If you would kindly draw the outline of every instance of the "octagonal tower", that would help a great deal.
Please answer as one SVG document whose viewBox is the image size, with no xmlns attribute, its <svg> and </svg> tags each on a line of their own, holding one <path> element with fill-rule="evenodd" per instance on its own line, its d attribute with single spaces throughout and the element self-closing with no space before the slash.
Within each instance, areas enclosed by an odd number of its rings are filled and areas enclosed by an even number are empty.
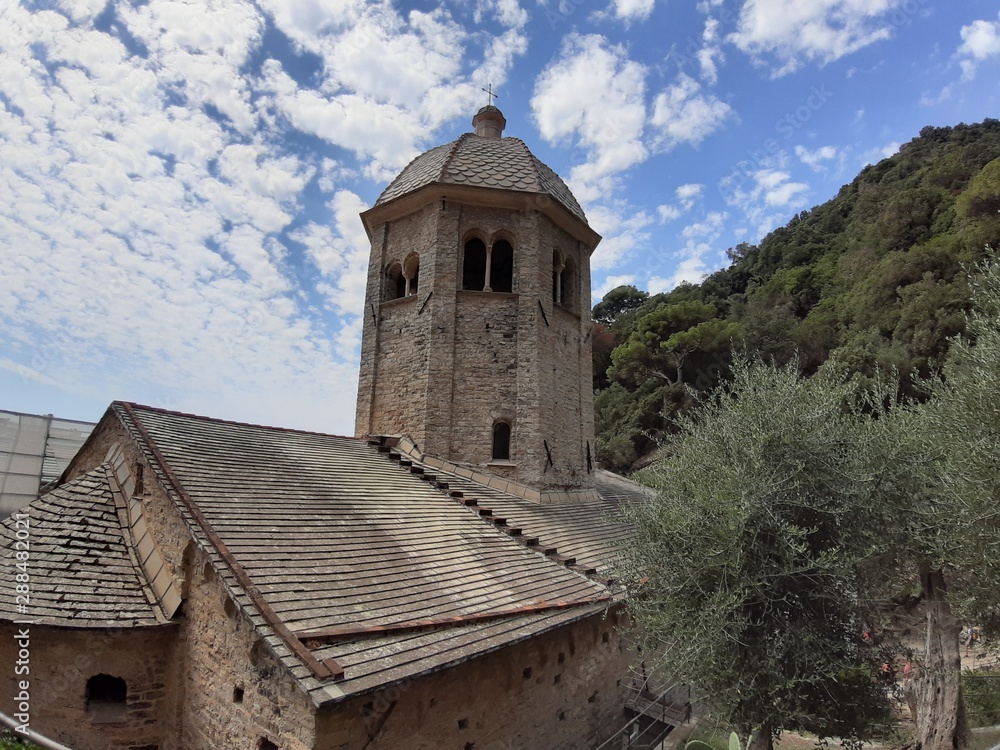
<svg viewBox="0 0 1000 750">
<path fill-rule="evenodd" d="M 545 491 L 593 487 L 593 411 L 589 257 L 600 240 L 565 183 L 518 139 L 501 137 L 506 122 L 497 107 L 487 106 L 472 119 L 475 131 L 420 155 L 409 164 L 362 217 L 372 244 L 367 284 L 356 427 L 358 435 L 407 435 L 424 453 Z"/>
</svg>

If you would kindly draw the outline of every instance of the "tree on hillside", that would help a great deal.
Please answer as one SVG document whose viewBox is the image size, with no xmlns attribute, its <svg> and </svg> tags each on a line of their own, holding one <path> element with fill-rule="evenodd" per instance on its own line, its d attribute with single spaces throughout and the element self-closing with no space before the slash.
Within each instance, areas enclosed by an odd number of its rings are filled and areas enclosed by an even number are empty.
<svg viewBox="0 0 1000 750">
<path fill-rule="evenodd" d="M 734 381 L 716 392 L 696 417 L 679 417 L 680 432 L 665 443 L 667 457 L 642 475 L 658 492 L 657 499 L 626 511 L 636 533 L 622 549 L 622 576 L 631 588 L 629 605 L 635 621 L 674 678 L 698 685 L 718 711 L 743 733 L 754 733 L 752 749 L 770 750 L 773 737 L 785 728 L 850 739 L 862 739 L 889 722 L 890 713 L 879 670 L 886 656 L 862 637 L 863 617 L 858 563 L 882 551 L 884 532 L 905 474 L 893 441 L 886 438 L 887 422 L 867 416 L 880 408 L 884 393 L 862 393 L 830 368 L 811 379 L 801 379 L 793 367 L 753 366 L 740 360 L 734 367 Z"/>
<path fill-rule="evenodd" d="M 919 750 L 949 750 L 965 746 L 968 738 L 961 692 L 959 635 L 962 623 L 996 625 L 1000 610 L 1000 479 L 997 461 L 1000 448 L 1000 263 L 995 258 L 979 268 L 980 273 L 970 278 L 975 309 L 968 318 L 966 337 L 953 340 L 942 378 L 932 386 L 931 398 L 915 411 L 911 429 L 899 432 L 918 442 L 918 450 L 930 459 L 924 463 L 921 486 L 909 499 L 900 523 L 906 545 L 903 563 L 916 567 L 927 612 L 925 661 L 917 688 L 917 732 L 914 746 Z"/>
</svg>

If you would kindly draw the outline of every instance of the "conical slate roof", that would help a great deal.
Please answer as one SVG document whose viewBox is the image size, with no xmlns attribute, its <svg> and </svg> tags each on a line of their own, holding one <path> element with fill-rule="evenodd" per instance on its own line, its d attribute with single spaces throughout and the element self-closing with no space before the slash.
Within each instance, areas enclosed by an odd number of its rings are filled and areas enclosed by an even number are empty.
<svg viewBox="0 0 1000 750">
<path fill-rule="evenodd" d="M 383 205 L 428 185 L 438 183 L 511 190 L 548 196 L 556 200 L 580 220 L 586 222 L 585 214 L 569 189 L 554 171 L 533 155 L 524 142 L 516 138 L 493 138 L 467 133 L 451 143 L 433 148 L 411 161 L 383 192 L 376 202 L 376 206 Z"/>
</svg>

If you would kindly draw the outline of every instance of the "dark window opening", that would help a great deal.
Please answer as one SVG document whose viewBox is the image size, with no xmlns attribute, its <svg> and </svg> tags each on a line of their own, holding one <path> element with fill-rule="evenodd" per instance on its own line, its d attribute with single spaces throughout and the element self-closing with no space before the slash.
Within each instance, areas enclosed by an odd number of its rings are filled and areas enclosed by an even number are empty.
<svg viewBox="0 0 1000 750">
<path fill-rule="evenodd" d="M 486 246 L 480 239 L 472 239 L 467 242 L 464 249 L 463 268 L 463 279 L 462 288 L 466 290 L 483 291 L 485 284 L 486 262 Z"/>
<path fill-rule="evenodd" d="M 124 679 L 104 674 L 98 674 L 88 680 L 86 688 L 86 709 L 90 719 L 96 723 L 118 723 L 126 720 L 127 710 L 127 686 Z"/>
<path fill-rule="evenodd" d="M 261 737 L 257 744 L 257 750 L 279 750 L 278 745 L 272 742 L 269 739 Z"/>
<path fill-rule="evenodd" d="M 239 686 L 235 686 L 233 692 L 233 702 L 238 704 L 243 702 L 244 698 L 245 692 L 244 688 Z"/>
<path fill-rule="evenodd" d="M 386 272 L 385 291 L 384 299 L 389 300 L 397 299 L 403 297 L 405 292 L 405 278 L 403 277 L 402 268 L 399 263 L 393 263 L 388 268 Z"/>
<path fill-rule="evenodd" d="M 512 292 L 513 286 L 513 249 L 507 241 L 501 240 L 493 245 L 491 253 L 490 288 L 496 292 Z"/>
<path fill-rule="evenodd" d="M 510 452 L 511 428 L 509 423 L 500 421 L 495 423 L 493 429 L 492 458 L 495 460 L 510 460 Z"/>
<path fill-rule="evenodd" d="M 533 671 L 531 667 L 525 667 L 522 673 L 524 679 L 530 679 L 532 675 Z"/>
</svg>

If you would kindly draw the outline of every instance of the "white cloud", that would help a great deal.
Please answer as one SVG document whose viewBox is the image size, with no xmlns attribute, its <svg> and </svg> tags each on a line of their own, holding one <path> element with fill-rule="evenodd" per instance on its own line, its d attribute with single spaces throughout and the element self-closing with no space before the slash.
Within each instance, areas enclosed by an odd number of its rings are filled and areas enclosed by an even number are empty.
<svg viewBox="0 0 1000 750">
<path fill-rule="evenodd" d="M 637 248 L 644 246 L 649 238 L 648 227 L 655 221 L 647 212 L 629 213 L 628 207 L 620 204 L 600 204 L 588 207 L 589 224 L 604 237 L 591 258 L 591 268 L 596 272 L 615 268 Z"/>
<path fill-rule="evenodd" d="M 655 5 L 655 0 L 613 0 L 614 12 L 616 17 L 621 20 L 630 21 L 641 21 L 646 19 L 651 15 Z"/>
<path fill-rule="evenodd" d="M 762 236 L 789 219 L 790 214 L 806 205 L 810 188 L 807 183 L 793 181 L 789 172 L 774 166 L 785 161 L 785 154 L 778 153 L 771 164 L 766 164 L 751 172 L 739 170 L 719 182 L 726 204 L 740 209 L 752 224 L 758 236 Z"/>
<path fill-rule="evenodd" d="M 634 285 L 636 280 L 634 275 L 628 274 L 626 275 L 614 275 L 608 276 L 599 284 L 592 289 L 592 304 L 595 304 L 601 300 L 606 293 L 620 286 L 627 285 Z"/>
<path fill-rule="evenodd" d="M 704 185 L 695 183 L 687 183 L 676 188 L 675 193 L 679 206 L 675 206 L 667 204 L 661 205 L 657 207 L 657 212 L 661 223 L 665 223 L 676 219 L 691 209 L 694 205 L 702 196 Z"/>
<path fill-rule="evenodd" d="M 794 71 L 806 62 L 828 63 L 890 36 L 892 31 L 891 12 L 901 5 L 900 0 L 746 0 L 741 9 L 737 30 L 728 38 L 740 49 L 760 61 L 766 56 L 773 56 L 778 63 L 771 73 L 778 76 Z"/>
<path fill-rule="evenodd" d="M 717 238 L 721 233 L 728 215 L 724 212 L 715 211 L 707 214 L 704 220 L 686 226 L 682 232 L 682 236 L 687 239 L 702 238 Z"/>
<path fill-rule="evenodd" d="M 5 92 L 0 121 L 0 241 L 7 249 L 0 281 L 0 369 L 96 401 L 124 398 L 239 419 L 349 432 L 369 243 L 357 215 L 365 201 L 342 184 L 347 179 L 390 174 L 418 151 L 437 126 L 480 102 L 480 74 L 488 70 L 494 85 L 501 85 L 513 60 L 524 51 L 526 14 L 515 0 L 483 0 L 482 26 L 468 33 L 444 10 L 398 12 L 392 5 L 310 0 L 159 0 L 114 6 L 115 22 L 106 32 L 91 25 L 108 4 L 99 0 L 60 0 L 57 10 L 6 9 L 0 31 L 0 90 Z M 295 78 L 274 58 L 256 72 L 268 22 L 292 40 L 298 53 L 319 56 L 313 76 Z M 341 148 L 293 151 L 303 132 Z M 287 231 L 299 242 L 284 243 Z"/>
<path fill-rule="evenodd" d="M 655 275 L 649 278 L 646 287 L 650 294 L 655 294 L 670 291 L 683 283 L 697 284 L 701 282 L 710 271 L 706 259 L 712 248 L 710 244 L 704 243 L 689 242 L 685 248 L 674 254 L 677 264 L 673 272 L 667 277 Z"/>
<path fill-rule="evenodd" d="M 972 23 L 961 28 L 960 32 L 962 43 L 957 52 L 964 80 L 970 80 L 974 76 L 979 63 L 992 57 L 1000 56 L 1000 21 L 977 20 Z"/>
<path fill-rule="evenodd" d="M 588 160 L 571 171 L 569 181 L 578 199 L 585 202 L 600 198 L 610 187 L 610 178 L 647 158 L 648 152 L 642 141 L 645 118 L 645 68 L 628 58 L 624 49 L 610 44 L 602 36 L 570 34 L 564 42 L 557 58 L 544 70 L 536 81 L 531 103 L 533 115 L 543 139 L 551 143 L 575 143 L 587 150 Z"/>
<path fill-rule="evenodd" d="M 836 147 L 832 146 L 825 146 L 810 150 L 801 145 L 795 145 L 795 153 L 802 163 L 806 164 L 815 171 L 821 171 L 824 169 L 823 162 L 838 158 L 838 151 Z"/>
<path fill-rule="evenodd" d="M 700 93 L 701 85 L 688 75 L 680 73 L 674 85 L 657 95 L 654 101 L 651 122 L 658 132 L 653 144 L 660 150 L 669 150 L 681 143 L 696 145 L 721 126 L 731 113 L 730 106 L 713 96 Z"/>
<path fill-rule="evenodd" d="M 707 83 L 713 85 L 718 81 L 718 67 L 725 59 L 721 46 L 721 38 L 719 33 L 720 23 L 718 19 L 709 17 L 706 21 L 702 36 L 702 46 L 697 55 L 703 80 Z"/>
</svg>

